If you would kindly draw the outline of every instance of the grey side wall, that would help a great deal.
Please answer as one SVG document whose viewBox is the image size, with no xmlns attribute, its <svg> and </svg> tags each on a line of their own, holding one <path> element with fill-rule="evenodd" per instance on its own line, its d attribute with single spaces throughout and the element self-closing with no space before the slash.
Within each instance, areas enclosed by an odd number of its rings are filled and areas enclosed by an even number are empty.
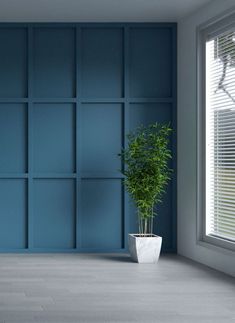
<svg viewBox="0 0 235 323">
<path fill-rule="evenodd" d="M 215 247 L 209 247 L 204 244 L 197 244 L 196 227 L 197 216 L 196 212 L 197 200 L 197 154 L 196 150 L 197 128 L 196 121 L 197 117 L 196 58 L 196 28 L 201 24 L 223 13 L 231 11 L 235 8 L 235 0 L 218 0 L 210 2 L 207 6 L 191 15 L 179 21 L 178 28 L 178 188 L 177 192 L 178 196 L 178 253 L 182 255 L 229 274 L 235 275 L 235 256 L 233 252 L 229 252 Z"/>
</svg>

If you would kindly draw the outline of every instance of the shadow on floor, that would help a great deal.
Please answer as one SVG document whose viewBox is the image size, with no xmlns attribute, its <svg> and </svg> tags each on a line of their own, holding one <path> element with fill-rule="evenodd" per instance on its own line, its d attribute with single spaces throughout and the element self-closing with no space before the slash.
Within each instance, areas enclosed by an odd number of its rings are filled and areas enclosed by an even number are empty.
<svg viewBox="0 0 235 323">
<path fill-rule="evenodd" d="M 128 254 L 121 254 L 123 255 L 117 254 L 101 254 L 97 255 L 97 258 L 107 260 L 118 262 L 122 262 L 133 263 L 133 262 Z"/>
</svg>

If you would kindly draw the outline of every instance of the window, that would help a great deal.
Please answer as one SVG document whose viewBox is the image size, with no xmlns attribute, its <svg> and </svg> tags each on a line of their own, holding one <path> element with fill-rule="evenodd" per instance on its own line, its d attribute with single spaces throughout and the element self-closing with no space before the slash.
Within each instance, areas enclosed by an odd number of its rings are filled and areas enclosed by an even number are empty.
<svg viewBox="0 0 235 323">
<path fill-rule="evenodd" d="M 201 221 L 201 236 L 203 240 L 225 247 L 234 249 L 235 243 L 235 25 L 229 24 L 226 21 L 203 30 L 200 37 L 201 45 L 200 52 L 201 84 L 199 84 L 202 88 L 200 93 L 202 97 L 198 131 L 201 131 L 199 143 L 202 149 L 198 152 L 201 156 L 200 167 L 201 167 L 200 180 L 203 182 L 200 194 L 205 194 L 201 200 L 202 204 L 200 210 L 204 216 Z"/>
</svg>

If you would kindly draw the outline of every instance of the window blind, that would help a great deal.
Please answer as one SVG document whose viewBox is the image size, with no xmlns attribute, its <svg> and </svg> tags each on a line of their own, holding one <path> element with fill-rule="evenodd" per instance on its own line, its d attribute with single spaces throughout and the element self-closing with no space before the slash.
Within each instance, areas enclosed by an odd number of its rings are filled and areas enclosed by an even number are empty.
<svg viewBox="0 0 235 323">
<path fill-rule="evenodd" d="M 235 241 L 235 28 L 206 40 L 206 61 L 205 59 L 206 69 L 206 235 L 210 235 L 230 240 Z"/>
</svg>

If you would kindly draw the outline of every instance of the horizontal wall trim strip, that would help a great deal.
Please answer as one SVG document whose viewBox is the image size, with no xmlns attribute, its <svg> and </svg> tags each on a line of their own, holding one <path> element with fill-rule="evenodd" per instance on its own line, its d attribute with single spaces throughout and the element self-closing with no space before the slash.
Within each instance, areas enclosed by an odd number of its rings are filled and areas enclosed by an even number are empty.
<svg viewBox="0 0 235 323">
<path fill-rule="evenodd" d="M 158 97 L 160 98 L 131 98 L 128 100 L 126 100 L 130 103 L 159 103 L 157 102 L 162 103 L 171 103 L 173 102 L 173 98 L 162 98 Z"/>
<path fill-rule="evenodd" d="M 63 23 L 58 22 L 58 23 L 45 22 L 39 23 L 28 23 L 14 22 L 16 23 L 8 22 L 2 22 L 0 25 L 1 28 L 10 28 L 23 27 L 25 28 L 30 27 L 35 28 L 39 27 L 41 28 L 45 27 L 56 28 L 61 28 L 65 27 L 76 28 L 76 27 L 81 28 L 85 27 L 86 28 L 105 28 L 109 27 L 116 28 L 124 28 L 126 27 L 131 29 L 132 28 L 152 28 L 156 29 L 163 28 L 175 28 L 177 25 L 177 23 L 171 22 L 149 23 L 130 23 L 126 22 L 118 23 L 95 23 L 91 22 L 79 23 L 75 22 Z"/>
<path fill-rule="evenodd" d="M 44 179 L 49 178 L 85 178 L 83 179 L 89 178 L 93 179 L 94 178 L 111 178 L 116 179 L 114 178 L 121 179 L 125 177 L 121 173 L 107 172 L 103 172 L 101 173 L 74 173 L 31 173 L 30 177 L 35 179 L 40 178 Z M 0 179 L 11 178 L 28 178 L 30 174 L 26 173 L 3 173 L 5 174 L 0 174 Z"/>
<path fill-rule="evenodd" d="M 117 103 L 115 102 L 119 103 L 123 103 L 125 102 L 125 98 L 92 98 L 94 97 L 90 98 L 79 98 L 78 96 L 78 100 L 82 103 Z"/>
<path fill-rule="evenodd" d="M 37 178 L 41 179 L 40 178 L 44 179 L 49 178 L 75 178 L 78 176 L 74 173 L 70 174 L 71 173 L 64 173 L 66 174 L 60 173 L 47 173 L 49 174 L 38 173 L 36 174 L 32 173 L 32 178 L 38 179 Z"/>
<path fill-rule="evenodd" d="M 11 179 L 10 178 L 14 179 L 15 177 L 15 179 L 20 178 L 28 178 L 28 174 L 26 173 L 1 173 L 0 175 L 0 179 L 9 179 L 7 178 Z"/>
<path fill-rule="evenodd" d="M 0 103 L 26 103 L 30 100 L 27 98 L 1 98 L 0 96 Z"/>
<path fill-rule="evenodd" d="M 174 98 L 131 98 L 127 99 L 123 98 L 81 98 L 77 97 L 71 98 L 59 98 L 53 97 L 49 98 L 50 97 L 46 98 L 0 98 L 0 103 L 26 103 L 30 102 L 35 103 L 77 103 L 75 102 L 79 101 L 82 103 L 122 103 L 126 102 L 133 103 L 172 103 Z"/>
<path fill-rule="evenodd" d="M 121 173 L 117 172 L 102 172 L 96 173 L 86 172 L 82 172 L 81 174 L 81 178 L 92 178 L 90 179 L 95 178 L 124 178 L 124 177 Z"/>
</svg>

